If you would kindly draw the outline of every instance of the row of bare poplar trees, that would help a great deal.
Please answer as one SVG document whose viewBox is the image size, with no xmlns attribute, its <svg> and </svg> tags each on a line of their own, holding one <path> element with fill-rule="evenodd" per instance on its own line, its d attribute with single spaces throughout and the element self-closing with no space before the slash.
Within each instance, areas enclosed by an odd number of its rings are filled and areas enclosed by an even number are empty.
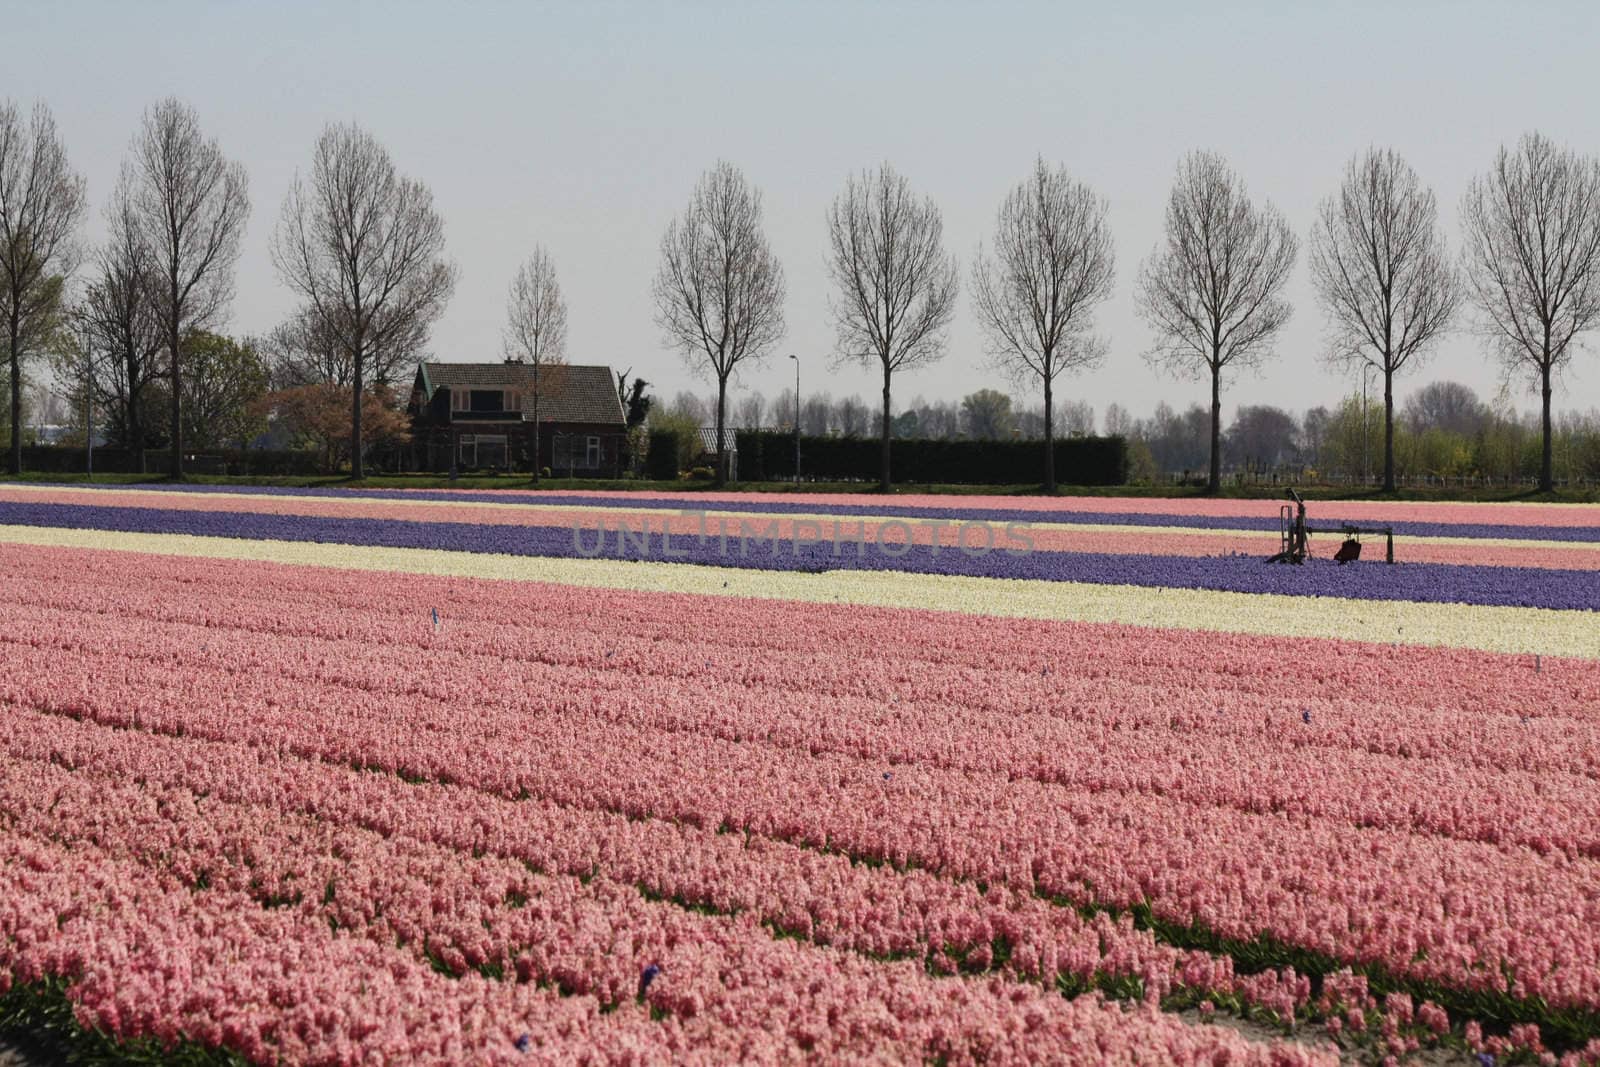
<svg viewBox="0 0 1600 1067">
<path fill-rule="evenodd" d="M 4 315 L 11 382 L 12 424 L 9 470 L 21 472 L 21 359 L 44 345 L 62 317 L 65 285 L 86 258 L 93 265 L 82 297 L 70 309 L 78 325 L 116 365 L 134 440 L 142 441 L 140 392 L 156 374 L 170 376 L 172 476 L 183 478 L 181 338 L 217 322 L 233 297 L 234 272 L 251 206 L 246 171 L 205 134 L 192 107 L 169 98 L 145 111 L 106 208 L 108 237 L 99 248 L 83 249 L 77 235 L 87 207 L 86 182 L 71 169 L 49 108 L 39 103 L 26 115 L 13 103 L 0 101 L 0 314 Z M 283 282 L 304 301 L 298 316 L 352 368 L 352 474 L 362 476 L 361 424 L 364 372 L 377 353 L 417 349 L 453 292 L 457 269 L 443 257 L 444 227 L 427 187 L 398 173 L 382 144 L 354 124 L 331 124 L 315 142 L 309 175 L 295 175 L 271 242 L 272 260 Z"/>
<path fill-rule="evenodd" d="M 1554 379 L 1600 316 L 1600 164 L 1533 133 L 1498 153 L 1489 172 L 1473 181 L 1462 203 L 1463 250 L 1450 255 L 1433 194 L 1396 152 L 1374 148 L 1353 158 L 1337 191 L 1322 203 L 1311 232 L 1309 263 L 1329 328 L 1327 357 L 1376 368 L 1385 378 L 1385 488 L 1393 488 L 1393 379 L 1456 324 L 1458 309 L 1469 296 L 1495 356 L 1532 376 L 1542 395 L 1544 438 L 1541 487 L 1552 487 L 1550 406 Z M 77 312 L 119 364 L 132 414 L 140 411 L 136 390 L 157 370 L 171 377 L 172 474 L 182 478 L 180 340 L 186 331 L 207 326 L 225 311 L 250 203 L 245 171 L 204 134 L 191 107 L 169 98 L 146 111 L 106 210 L 109 233 Z M 444 256 L 443 226 L 427 186 L 399 174 L 383 145 L 354 124 L 333 124 L 316 140 L 308 177 L 296 174 L 272 238 L 271 255 L 280 277 L 304 302 L 296 318 L 351 371 L 352 476 L 361 478 L 363 373 L 372 361 L 419 350 L 454 289 L 458 271 Z M 1146 359 L 1163 369 L 1211 381 L 1211 487 L 1220 486 L 1222 372 L 1260 366 L 1292 313 L 1284 294 L 1300 245 L 1280 211 L 1253 201 L 1240 177 L 1216 154 L 1194 151 L 1180 162 L 1165 216 L 1165 240 L 1138 267 L 1135 304 L 1155 337 Z M 1094 331 L 1094 312 L 1113 292 L 1115 261 L 1106 200 L 1042 158 L 999 206 L 992 245 L 979 248 L 971 274 L 972 303 L 996 369 L 1044 391 L 1047 489 L 1055 488 L 1052 440 L 1055 381 L 1103 361 L 1108 345 Z M 888 164 L 850 177 L 826 213 L 837 359 L 873 366 L 882 373 L 881 487 L 889 485 L 893 375 L 941 359 L 959 293 L 957 262 L 944 246 L 941 211 Z M 738 367 L 770 357 L 784 335 L 785 276 L 763 232 L 761 195 L 733 165 L 720 161 L 697 183 L 686 210 L 666 226 L 653 291 L 657 320 L 668 342 L 718 383 L 716 433 L 725 439 L 728 380 Z M 28 115 L 0 103 L 0 311 L 5 319 L 12 390 L 11 471 L 21 471 L 20 360 L 49 328 L 82 253 L 75 238 L 86 206 L 85 184 L 71 169 L 47 107 Z M 505 354 L 533 365 L 536 421 L 540 370 L 563 359 L 567 310 L 549 254 L 539 248 L 511 283 Z"/>
<path fill-rule="evenodd" d="M 1421 362 L 1469 297 L 1491 351 L 1510 372 L 1527 371 L 1541 393 L 1544 436 L 1540 488 L 1552 489 L 1551 400 L 1554 379 L 1600 316 L 1600 165 L 1534 133 L 1498 153 L 1490 170 L 1472 182 L 1461 204 L 1464 249 L 1450 254 L 1434 196 L 1396 151 L 1372 148 L 1350 160 L 1339 189 L 1321 203 L 1310 237 L 1310 266 L 1328 327 L 1326 358 L 1381 372 L 1385 399 L 1384 488 L 1394 489 L 1394 376 Z M 1139 265 L 1135 305 L 1155 337 L 1145 359 L 1171 373 L 1210 380 L 1211 396 L 1210 489 L 1220 488 L 1221 398 L 1224 370 L 1260 367 L 1292 313 L 1284 291 L 1298 257 L 1300 241 L 1273 205 L 1253 202 L 1241 178 L 1217 154 L 1194 151 L 1180 162 L 1166 211 L 1164 243 Z M 1095 309 L 1114 291 L 1114 253 L 1105 199 L 1042 159 L 999 205 L 992 245 L 979 248 L 971 275 L 971 300 L 996 370 L 1043 389 L 1047 490 L 1055 489 L 1052 413 L 1057 376 L 1098 365 L 1108 347 L 1092 328 Z M 943 248 L 941 214 L 932 200 L 915 196 L 906 179 L 888 166 L 850 178 L 827 212 L 837 360 L 857 360 L 882 372 L 881 488 L 889 488 L 891 387 L 894 374 L 940 359 L 958 295 L 958 264 Z M 761 197 L 732 165 L 720 163 L 702 177 L 684 214 L 666 229 L 655 290 L 658 319 L 670 342 L 718 381 L 717 433 L 724 433 L 727 379 L 738 365 L 770 354 L 783 335 L 783 274 L 761 230 Z"/>
</svg>

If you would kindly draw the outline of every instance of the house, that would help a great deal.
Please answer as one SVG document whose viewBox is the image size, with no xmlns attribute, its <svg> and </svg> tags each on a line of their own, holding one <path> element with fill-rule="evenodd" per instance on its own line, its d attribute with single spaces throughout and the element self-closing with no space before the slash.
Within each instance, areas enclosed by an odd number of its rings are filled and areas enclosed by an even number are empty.
<svg viewBox="0 0 1600 1067">
<path fill-rule="evenodd" d="M 413 422 L 413 468 L 426 471 L 475 470 L 532 471 L 535 444 L 533 367 L 520 361 L 488 363 L 424 362 L 418 366 L 408 412 Z M 563 477 L 617 477 L 625 463 L 626 423 L 612 368 L 602 365 L 541 366 L 537 402 L 539 466 Z"/>
</svg>

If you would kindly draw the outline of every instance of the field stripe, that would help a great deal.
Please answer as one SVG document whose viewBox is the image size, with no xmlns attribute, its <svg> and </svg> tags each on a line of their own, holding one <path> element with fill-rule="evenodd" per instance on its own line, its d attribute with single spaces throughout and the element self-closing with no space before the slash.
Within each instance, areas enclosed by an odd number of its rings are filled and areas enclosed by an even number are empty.
<svg viewBox="0 0 1600 1067">
<path fill-rule="evenodd" d="M 1111 499 L 1056 498 L 1056 502 L 1025 498 L 932 498 L 971 501 L 963 506 L 928 506 L 923 498 L 805 498 L 717 494 L 606 493 L 579 494 L 513 490 L 283 490 L 245 486 L 54 485 L 50 483 L 0 484 L 0 499 L 50 499 L 50 494 L 66 493 L 92 498 L 114 496 L 163 499 L 255 501 L 359 501 L 452 509 L 597 510 L 622 514 L 697 515 L 732 518 L 795 518 L 817 522 L 891 522 L 901 520 L 999 525 L 1014 522 L 1034 528 L 1077 530 L 1102 527 L 1123 531 L 1216 531 L 1278 537 L 1277 507 L 1215 510 L 1205 504 L 1263 504 L 1258 501 L 1146 501 L 1161 507 L 1089 507 L 1093 504 L 1119 504 Z M 1407 504 L 1404 518 L 1367 515 L 1361 506 L 1320 505 L 1311 520 L 1327 525 L 1357 518 L 1363 522 L 1395 522 L 1395 536 L 1411 541 L 1443 536 L 1450 541 L 1587 546 L 1600 544 L 1600 505 L 1578 504 L 1552 524 L 1526 523 L 1487 504 L 1471 504 L 1500 522 L 1459 522 L 1459 515 L 1437 514 L 1434 504 Z"/>
<path fill-rule="evenodd" d="M 613 506 L 598 512 L 570 504 L 543 503 L 527 500 L 401 500 L 352 492 L 338 497 L 284 492 L 271 495 L 221 491 L 202 494 L 168 489 L 122 489 L 26 483 L 0 485 L 0 501 L 69 503 L 96 506 L 166 507 L 184 511 L 222 511 L 269 514 L 343 514 L 342 505 L 354 516 L 364 513 L 360 505 L 377 506 L 371 514 L 393 519 L 401 518 L 394 509 L 412 510 L 416 521 L 473 522 L 475 517 L 527 515 L 534 524 L 544 517 L 565 522 L 582 515 L 588 528 L 597 517 L 613 526 L 634 517 L 699 518 L 703 515 L 713 531 L 719 519 L 740 522 L 766 521 L 865 524 L 874 529 L 897 520 L 865 510 L 859 513 L 720 510 L 713 503 L 700 507 L 668 507 L 665 501 L 650 497 L 636 506 Z M 1131 540 L 1170 536 L 1217 541 L 1249 539 L 1267 553 L 1277 549 L 1278 533 L 1274 530 L 1101 522 L 1057 522 L 1043 511 L 1040 518 L 1020 524 L 1030 531 L 1127 536 Z M 1397 534 L 1397 553 L 1404 559 L 1406 546 L 1424 545 L 1482 549 L 1549 550 L 1577 556 L 1600 550 L 1600 541 Z M 972 524 L 1002 528 L 1005 524 L 973 519 Z M 1327 548 L 1337 539 L 1325 536 L 1318 543 Z M 1106 513 L 1106 520 L 1114 520 L 1117 513 Z"/>
<path fill-rule="evenodd" d="M 0 542 L 319 566 L 335 568 L 541 582 L 576 586 L 848 604 L 1080 622 L 1108 622 L 1148 627 L 1469 648 L 1487 651 L 1600 659 L 1600 631 L 1592 612 L 1308 597 L 865 571 L 811 573 L 744 570 L 686 564 L 503 556 L 424 549 L 374 548 L 345 545 L 0 525 Z"/>
</svg>

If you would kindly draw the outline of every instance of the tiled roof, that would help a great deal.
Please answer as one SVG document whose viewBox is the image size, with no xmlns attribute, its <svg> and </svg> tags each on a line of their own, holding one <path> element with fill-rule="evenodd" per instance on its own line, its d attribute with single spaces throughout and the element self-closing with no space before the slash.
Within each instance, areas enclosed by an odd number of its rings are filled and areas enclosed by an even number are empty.
<svg viewBox="0 0 1600 1067">
<path fill-rule="evenodd" d="M 539 420 L 556 422 L 625 425 L 625 416 L 617 394 L 615 376 L 608 365 L 557 365 L 542 367 L 540 373 Z M 517 389 L 523 392 L 523 415 L 525 420 L 532 420 L 532 366 L 520 363 L 430 363 L 423 364 L 423 371 L 431 389 L 454 387 L 489 389 Z"/>
</svg>

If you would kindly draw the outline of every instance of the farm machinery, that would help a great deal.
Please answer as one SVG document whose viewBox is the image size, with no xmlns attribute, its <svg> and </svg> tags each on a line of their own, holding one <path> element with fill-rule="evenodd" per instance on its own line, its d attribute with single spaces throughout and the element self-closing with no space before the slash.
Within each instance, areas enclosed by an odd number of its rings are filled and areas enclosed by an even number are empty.
<svg viewBox="0 0 1600 1067">
<path fill-rule="evenodd" d="M 1344 539 L 1334 558 L 1340 565 L 1360 559 L 1362 545 L 1360 539 L 1361 535 L 1384 535 L 1386 543 L 1386 563 L 1394 564 L 1394 539 L 1392 526 L 1361 526 L 1344 522 L 1337 527 L 1317 528 L 1307 525 L 1305 501 L 1295 489 L 1289 488 L 1286 493 L 1294 505 L 1284 504 L 1280 509 L 1281 551 L 1267 559 L 1268 563 L 1282 563 L 1303 564 L 1309 554 L 1309 535 L 1313 533 L 1342 535 Z"/>
</svg>

